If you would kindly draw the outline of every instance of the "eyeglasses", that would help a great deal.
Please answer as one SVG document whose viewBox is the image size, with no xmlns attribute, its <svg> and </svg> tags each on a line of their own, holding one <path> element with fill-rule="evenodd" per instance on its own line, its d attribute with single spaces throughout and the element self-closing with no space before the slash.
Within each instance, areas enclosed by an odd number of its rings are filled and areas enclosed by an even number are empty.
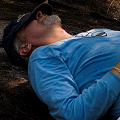
<svg viewBox="0 0 120 120">
<path fill-rule="evenodd" d="M 89 36 L 94 37 L 103 37 L 107 36 L 107 33 L 103 31 L 97 31 L 95 32 L 85 32 L 77 34 L 75 37 L 91 37 Z"/>
</svg>

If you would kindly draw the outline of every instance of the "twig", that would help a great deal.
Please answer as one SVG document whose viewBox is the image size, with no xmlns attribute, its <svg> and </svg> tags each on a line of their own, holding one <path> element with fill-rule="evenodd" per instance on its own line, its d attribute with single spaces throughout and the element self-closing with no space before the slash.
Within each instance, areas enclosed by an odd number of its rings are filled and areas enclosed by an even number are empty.
<svg viewBox="0 0 120 120">
<path fill-rule="evenodd" d="M 109 6 L 107 11 L 107 15 L 111 6 L 115 0 L 112 0 L 112 1 Z"/>
</svg>

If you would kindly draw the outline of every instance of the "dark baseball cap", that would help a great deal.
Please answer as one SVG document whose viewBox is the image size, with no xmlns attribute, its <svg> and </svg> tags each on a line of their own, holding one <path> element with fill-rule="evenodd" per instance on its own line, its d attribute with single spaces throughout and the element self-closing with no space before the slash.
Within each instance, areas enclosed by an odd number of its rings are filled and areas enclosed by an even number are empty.
<svg viewBox="0 0 120 120">
<path fill-rule="evenodd" d="M 12 47 L 12 43 L 14 38 L 16 34 L 23 24 L 24 24 L 29 20 L 33 20 L 35 18 L 36 14 L 38 11 L 42 11 L 43 14 L 51 15 L 52 13 L 52 7 L 51 5 L 46 3 L 43 3 L 39 5 L 30 13 L 23 14 L 18 16 L 9 23 L 11 24 L 9 24 L 5 27 L 2 40 L 2 44 L 5 50 L 9 57 L 11 57 Z"/>
</svg>

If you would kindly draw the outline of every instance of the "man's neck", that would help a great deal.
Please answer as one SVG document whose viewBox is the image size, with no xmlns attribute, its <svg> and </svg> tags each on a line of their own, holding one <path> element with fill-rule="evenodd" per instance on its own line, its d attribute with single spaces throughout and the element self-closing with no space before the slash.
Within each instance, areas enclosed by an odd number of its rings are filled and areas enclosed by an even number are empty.
<svg viewBox="0 0 120 120">
<path fill-rule="evenodd" d="M 38 47 L 48 45 L 56 42 L 70 37 L 73 35 L 71 35 L 65 31 L 65 30 L 60 27 L 55 27 L 55 28 L 51 30 L 47 33 L 46 32 L 45 36 L 41 37 L 40 35 L 40 38 L 35 38 L 35 41 L 34 39 L 32 40 L 37 42 L 34 42 L 34 49 L 36 49 Z"/>
<path fill-rule="evenodd" d="M 64 30 L 65 29 L 60 28 L 56 28 L 53 33 L 53 34 L 47 36 L 49 37 L 45 39 L 48 40 L 49 40 L 50 43 L 48 44 L 51 44 L 58 41 L 71 37 L 73 35 L 71 35 Z"/>
</svg>

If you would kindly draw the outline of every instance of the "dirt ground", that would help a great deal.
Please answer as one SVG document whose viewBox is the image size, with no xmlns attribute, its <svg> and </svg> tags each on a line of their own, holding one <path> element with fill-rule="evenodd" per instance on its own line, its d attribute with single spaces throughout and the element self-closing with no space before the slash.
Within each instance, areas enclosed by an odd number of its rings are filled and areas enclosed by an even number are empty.
<svg viewBox="0 0 120 120">
<path fill-rule="evenodd" d="M 2 47 L 1 41 L 4 27 L 17 15 L 21 14 L 22 13 L 30 12 L 37 4 L 38 3 L 31 3 L 26 1 L 24 2 L 18 2 L 6 0 L 1 0 L 0 3 L 0 120 L 53 120 L 53 119 L 50 115 L 48 110 L 46 106 L 42 103 L 40 101 L 35 94 L 30 84 L 28 79 L 27 70 L 22 68 L 23 67 L 12 65 L 3 48 Z M 51 2 L 54 8 L 53 11 L 54 14 L 58 14 L 62 19 L 63 28 L 68 32 L 72 34 L 76 34 L 80 32 L 82 32 L 95 28 L 107 28 L 116 30 L 120 30 L 120 25 L 118 22 L 112 21 L 102 17 L 99 15 L 91 12 L 82 6 L 78 9 L 73 9 L 73 8 L 55 4 Z"/>
</svg>

